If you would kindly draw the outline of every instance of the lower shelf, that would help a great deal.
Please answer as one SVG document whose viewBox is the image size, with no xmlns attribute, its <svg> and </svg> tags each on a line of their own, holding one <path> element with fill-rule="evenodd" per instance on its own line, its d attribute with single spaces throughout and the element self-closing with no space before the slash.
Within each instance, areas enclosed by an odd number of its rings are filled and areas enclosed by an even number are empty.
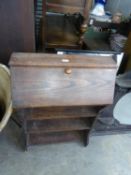
<svg viewBox="0 0 131 175">
<path fill-rule="evenodd" d="M 41 133 L 54 132 L 69 131 L 90 130 L 92 126 L 92 124 L 94 120 L 94 118 L 86 118 L 82 119 L 55 119 L 51 120 L 35 121 L 28 121 L 27 124 L 27 132 L 30 133 Z"/>
<path fill-rule="evenodd" d="M 84 132 L 83 131 L 77 132 L 79 131 L 74 131 L 70 132 L 59 132 L 47 133 L 33 134 L 29 134 L 28 145 L 43 144 L 53 143 L 69 141 L 82 141 L 82 140 L 84 136 Z"/>
<path fill-rule="evenodd" d="M 78 107 L 55 107 L 43 108 L 23 109 L 19 111 L 20 116 L 23 123 L 23 130 L 25 137 L 25 145 L 27 150 L 29 146 L 39 144 L 44 144 L 60 142 L 71 141 L 82 141 L 84 144 L 84 146 L 87 146 L 89 142 L 89 138 L 90 132 L 91 132 L 95 121 L 97 117 L 98 111 L 103 107 L 91 106 L 89 107 L 85 106 L 82 106 Z"/>
<path fill-rule="evenodd" d="M 36 120 L 51 119 L 58 119 L 73 118 L 77 118 L 96 117 L 101 108 L 102 107 L 96 106 L 76 106 L 78 107 L 75 106 L 71 107 L 48 107 L 28 109 L 23 111 L 24 110 L 19 111 L 19 115 L 23 113 L 24 112 L 23 116 L 24 115 L 28 116 L 27 117 L 27 120 Z"/>
</svg>

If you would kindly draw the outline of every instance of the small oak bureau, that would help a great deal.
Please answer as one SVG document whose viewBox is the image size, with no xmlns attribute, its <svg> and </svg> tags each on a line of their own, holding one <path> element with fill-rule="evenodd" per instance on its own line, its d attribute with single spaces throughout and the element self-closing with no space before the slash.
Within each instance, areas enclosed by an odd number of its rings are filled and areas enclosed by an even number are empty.
<svg viewBox="0 0 131 175">
<path fill-rule="evenodd" d="M 20 53 L 15 53 L 11 55 L 10 65 L 11 73 L 12 95 L 13 105 L 14 109 L 18 111 L 22 119 L 22 124 L 25 138 L 26 148 L 31 145 L 77 140 L 83 139 L 85 145 L 87 145 L 89 141 L 89 136 L 97 117 L 99 110 L 104 106 L 112 103 L 113 101 L 114 89 L 116 73 L 116 64 L 112 57 L 113 56 L 85 55 L 71 55 L 67 54 L 61 55 L 54 54 Z"/>
</svg>

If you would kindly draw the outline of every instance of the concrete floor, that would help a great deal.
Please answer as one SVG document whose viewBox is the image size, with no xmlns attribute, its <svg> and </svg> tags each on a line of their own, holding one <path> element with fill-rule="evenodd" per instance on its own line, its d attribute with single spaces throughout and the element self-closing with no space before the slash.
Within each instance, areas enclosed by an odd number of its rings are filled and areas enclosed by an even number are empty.
<svg viewBox="0 0 131 175">
<path fill-rule="evenodd" d="M 22 150 L 21 143 L 22 138 L 20 138 L 21 132 L 20 134 L 20 129 L 16 127 L 16 125 L 10 122 L 4 131 L 0 135 L 0 175 L 74 175 L 131 175 L 131 134 L 125 135 L 100 136 L 94 136 L 90 138 L 90 142 L 89 146 L 85 148 L 82 144 L 76 143 L 67 143 L 38 146 L 31 147 L 27 153 Z"/>
</svg>

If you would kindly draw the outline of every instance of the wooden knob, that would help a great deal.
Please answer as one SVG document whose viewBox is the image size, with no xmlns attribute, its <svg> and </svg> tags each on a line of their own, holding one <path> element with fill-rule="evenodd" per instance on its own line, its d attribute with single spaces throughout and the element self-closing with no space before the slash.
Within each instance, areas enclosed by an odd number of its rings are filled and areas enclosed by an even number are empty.
<svg viewBox="0 0 131 175">
<path fill-rule="evenodd" d="M 65 71 L 66 74 L 71 74 L 72 73 L 72 69 L 70 68 L 66 68 Z"/>
</svg>

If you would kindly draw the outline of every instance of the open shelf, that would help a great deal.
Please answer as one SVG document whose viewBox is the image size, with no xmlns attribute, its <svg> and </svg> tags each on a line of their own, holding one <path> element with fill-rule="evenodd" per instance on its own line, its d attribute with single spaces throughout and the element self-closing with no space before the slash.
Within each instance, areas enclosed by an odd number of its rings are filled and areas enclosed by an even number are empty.
<svg viewBox="0 0 131 175">
<path fill-rule="evenodd" d="M 29 109 L 25 111 L 26 113 L 27 119 L 30 120 L 34 120 L 57 119 L 62 118 L 60 119 L 64 118 L 62 119 L 69 118 L 77 118 L 84 117 L 82 118 L 89 117 L 96 117 L 98 113 L 98 112 L 100 109 L 100 107 L 95 107 L 89 106 L 91 107 L 84 106 L 80 107 L 80 106 L 76 107 L 55 107 L 37 108 Z"/>
<path fill-rule="evenodd" d="M 86 130 L 90 130 L 92 125 L 93 119 L 92 120 L 88 119 L 56 119 L 58 120 L 54 119 L 56 120 L 50 120 L 36 121 L 32 121 L 28 122 L 28 126 L 27 131 L 30 133 L 41 133 L 54 132 L 69 131 Z"/>
<path fill-rule="evenodd" d="M 29 134 L 29 143 L 27 144 L 31 145 L 34 145 L 39 143 L 40 144 L 45 144 L 52 143 L 72 141 L 81 141 L 83 139 L 84 135 L 83 131 L 70 131 L 72 132 L 65 131 L 67 132 L 63 132 L 43 133 L 35 134 L 37 133 L 33 134 L 31 134 L 33 133 Z"/>
</svg>

